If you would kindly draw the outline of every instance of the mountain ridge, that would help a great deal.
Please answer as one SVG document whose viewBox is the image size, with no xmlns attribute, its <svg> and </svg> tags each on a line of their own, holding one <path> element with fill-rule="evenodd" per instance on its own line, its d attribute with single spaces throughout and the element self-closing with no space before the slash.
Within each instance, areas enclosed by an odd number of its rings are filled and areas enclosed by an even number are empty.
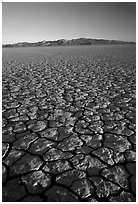
<svg viewBox="0 0 138 204">
<path fill-rule="evenodd" d="M 2 44 L 3 49 L 5 47 L 34 47 L 34 46 L 36 47 L 41 46 L 45 47 L 46 46 L 61 46 L 70 45 L 68 46 L 77 45 L 98 45 L 111 44 L 109 45 L 114 44 L 137 44 L 134 42 L 123 41 L 117 40 L 112 40 L 100 39 L 84 38 L 79 38 L 75 39 L 68 40 L 64 39 L 61 39 L 52 41 L 48 41 L 44 40 L 36 42 L 31 43 L 27 42 L 21 42 L 10 44 L 12 43 L 6 44 Z"/>
</svg>

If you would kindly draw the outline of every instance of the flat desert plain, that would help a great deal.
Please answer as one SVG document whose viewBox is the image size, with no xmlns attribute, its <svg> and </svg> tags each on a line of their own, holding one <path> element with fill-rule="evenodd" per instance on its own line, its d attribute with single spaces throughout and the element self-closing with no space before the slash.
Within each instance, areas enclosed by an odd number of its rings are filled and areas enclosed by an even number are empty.
<svg viewBox="0 0 138 204">
<path fill-rule="evenodd" d="M 2 53 L 3 60 L 2 75 L 2 126 L 3 131 L 2 142 L 3 161 L 2 166 L 3 175 L 2 177 L 3 185 L 2 189 L 4 202 L 97 202 L 130 202 L 135 201 L 136 193 L 136 174 L 135 170 L 136 150 L 135 106 L 136 102 L 136 49 L 135 45 L 99 45 L 95 46 L 34 47 L 10 48 L 3 48 Z"/>
</svg>

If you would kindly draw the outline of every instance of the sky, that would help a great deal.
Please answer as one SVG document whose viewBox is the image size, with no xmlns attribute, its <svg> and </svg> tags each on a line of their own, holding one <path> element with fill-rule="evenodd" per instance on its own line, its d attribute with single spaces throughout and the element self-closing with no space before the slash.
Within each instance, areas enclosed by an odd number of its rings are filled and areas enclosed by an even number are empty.
<svg viewBox="0 0 138 204">
<path fill-rule="evenodd" d="M 8 43 L 23 42 L 35 42 L 44 40 L 49 41 L 47 40 L 70 39 L 84 37 L 88 38 L 105 39 L 109 39 L 129 41 L 136 41 L 136 6 L 135 2 L 95 2 L 31 2 L 3 2 L 2 5 L 2 43 L 4 44 Z"/>
</svg>

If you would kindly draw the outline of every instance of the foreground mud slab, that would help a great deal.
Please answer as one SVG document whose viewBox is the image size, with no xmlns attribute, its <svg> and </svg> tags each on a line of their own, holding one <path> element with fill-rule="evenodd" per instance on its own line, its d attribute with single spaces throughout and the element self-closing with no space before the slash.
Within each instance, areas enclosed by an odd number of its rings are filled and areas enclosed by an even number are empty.
<svg viewBox="0 0 138 204">
<path fill-rule="evenodd" d="M 136 168 L 135 164 L 136 158 L 135 99 L 135 47 L 131 45 L 116 45 L 114 46 L 89 46 L 46 48 L 8 48 L 3 49 L 3 85 L 2 89 L 3 125 L 2 147 L 3 151 L 3 164 L 2 169 L 3 177 L 3 202 L 81 202 L 134 202 L 136 195 Z"/>
</svg>

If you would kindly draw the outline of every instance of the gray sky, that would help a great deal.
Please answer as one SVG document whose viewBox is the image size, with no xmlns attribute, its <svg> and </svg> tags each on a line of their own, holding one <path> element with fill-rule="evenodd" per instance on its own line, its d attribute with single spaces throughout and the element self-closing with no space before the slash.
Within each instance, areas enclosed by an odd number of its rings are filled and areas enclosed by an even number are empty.
<svg viewBox="0 0 138 204">
<path fill-rule="evenodd" d="M 9 43 L 20 42 L 24 41 L 31 42 L 46 40 L 69 39 L 82 37 L 112 39 L 130 41 L 136 41 L 136 4 L 132 2 L 133 3 L 125 2 L 120 3 L 118 2 L 112 2 L 108 3 L 100 2 L 95 3 L 93 2 L 31 2 L 6 2 L 2 4 L 2 39 L 3 43 Z"/>
</svg>

